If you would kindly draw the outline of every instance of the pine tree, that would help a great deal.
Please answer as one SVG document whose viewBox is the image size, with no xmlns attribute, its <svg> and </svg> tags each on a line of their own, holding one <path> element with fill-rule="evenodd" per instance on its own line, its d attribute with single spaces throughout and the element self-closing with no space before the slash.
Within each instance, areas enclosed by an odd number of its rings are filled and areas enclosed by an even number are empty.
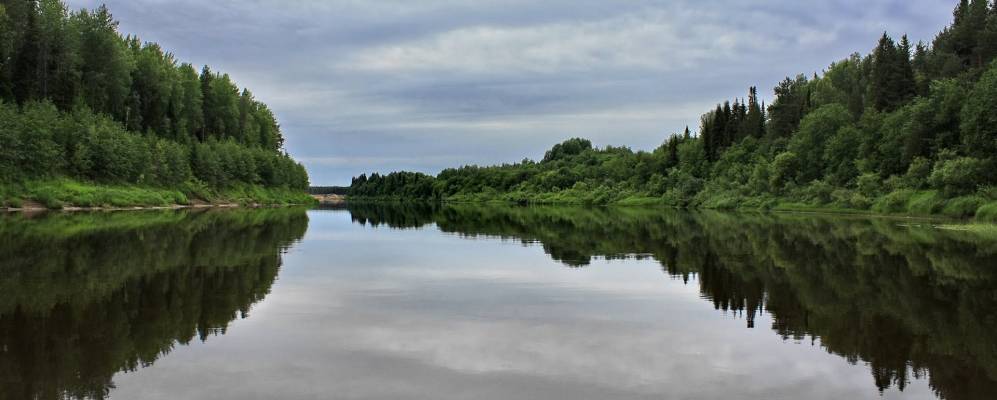
<svg viewBox="0 0 997 400">
<path fill-rule="evenodd" d="M 13 24 L 7 12 L 5 5 L 0 2 L 0 100 L 7 99 L 11 99 L 13 96 L 8 82 L 10 81 L 9 77 L 10 61 L 14 55 L 13 47 L 14 45 L 14 33 Z"/>
<path fill-rule="evenodd" d="M 914 71 L 911 60 L 911 55 L 912 49 L 907 35 L 903 35 L 897 50 L 897 80 L 893 85 L 901 102 L 906 102 L 916 95 L 916 80 Z"/>
<path fill-rule="evenodd" d="M 202 142 L 206 140 L 210 130 L 215 126 L 215 115 L 213 111 L 215 107 L 215 98 L 213 94 L 213 81 L 214 77 L 209 67 L 205 65 L 202 70 L 200 77 L 200 82 L 202 97 L 202 123 L 199 135 Z"/>
<path fill-rule="evenodd" d="M 997 3 L 990 10 L 987 16 L 985 26 L 979 36 L 977 46 L 977 54 L 980 65 L 987 66 L 997 55 Z"/>
<path fill-rule="evenodd" d="M 133 62 L 122 39 L 117 32 L 117 24 L 105 5 L 92 12 L 82 11 L 76 15 L 81 28 L 81 88 L 84 101 L 95 111 L 113 116 L 120 121 L 124 121 L 127 112 L 126 103 L 131 90 L 131 73 Z"/>
<path fill-rule="evenodd" d="M 967 51 L 967 65 L 973 67 L 978 68 L 983 66 L 983 51 L 980 47 L 982 38 L 986 27 L 989 12 L 988 3 L 989 0 L 974 0 L 971 2 L 965 29 L 966 31 L 965 36 Z"/>
<path fill-rule="evenodd" d="M 761 106 L 758 101 L 757 87 L 750 87 L 747 107 L 745 113 L 745 118 L 742 130 L 745 137 L 749 137 L 761 138 L 764 134 L 764 118 Z"/>
<path fill-rule="evenodd" d="M 879 110 L 892 111 L 914 96 L 916 89 L 914 75 L 910 60 L 910 46 L 905 35 L 898 47 L 885 32 L 873 54 L 873 66 L 871 88 L 871 93 L 875 107 Z"/>
<path fill-rule="evenodd" d="M 12 93 L 15 100 L 20 104 L 38 98 L 38 76 L 39 66 L 38 62 L 40 57 L 39 40 L 40 35 L 37 22 L 38 16 L 36 2 L 24 2 L 28 5 L 24 15 L 24 26 L 19 47 L 16 51 L 15 58 L 13 62 Z"/>
</svg>

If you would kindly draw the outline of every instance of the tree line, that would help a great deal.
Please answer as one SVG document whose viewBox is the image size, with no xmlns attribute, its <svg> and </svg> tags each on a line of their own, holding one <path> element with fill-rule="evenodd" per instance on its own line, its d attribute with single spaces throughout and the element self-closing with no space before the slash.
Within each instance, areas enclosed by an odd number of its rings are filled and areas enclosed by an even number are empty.
<svg viewBox="0 0 997 400">
<path fill-rule="evenodd" d="M 553 147 L 542 160 L 485 167 L 471 165 L 442 171 L 436 176 L 408 173 L 355 177 L 350 194 L 359 197 L 420 197 L 451 200 L 502 200 L 522 202 L 637 203 L 653 202 L 677 206 L 723 208 L 749 206 L 799 205 L 869 209 L 887 212 L 947 213 L 954 216 L 971 216 L 997 198 L 997 112 L 997 62 L 997 8 L 984 0 L 961 0 L 955 9 L 953 22 L 928 43 L 911 43 L 905 35 L 896 40 L 885 32 L 870 54 L 856 54 L 832 64 L 819 74 L 790 76 L 775 86 L 772 104 L 759 103 L 757 88 L 751 88 L 746 99 L 727 100 L 702 116 L 699 130 L 672 134 L 654 151 L 636 151 L 623 147 L 594 148 L 588 140 L 573 139 Z"/>
<path fill-rule="evenodd" d="M 69 11 L 61 0 L 0 0 L 0 116 L 0 180 L 5 181 L 67 177 L 102 182 L 170 186 L 192 181 L 220 189 L 237 183 L 304 189 L 309 185 L 306 170 L 286 154 L 281 129 L 272 111 L 247 89 L 240 90 L 228 75 L 177 61 L 174 55 L 154 43 L 143 42 L 136 36 L 123 36 L 106 5 L 93 10 Z"/>
</svg>

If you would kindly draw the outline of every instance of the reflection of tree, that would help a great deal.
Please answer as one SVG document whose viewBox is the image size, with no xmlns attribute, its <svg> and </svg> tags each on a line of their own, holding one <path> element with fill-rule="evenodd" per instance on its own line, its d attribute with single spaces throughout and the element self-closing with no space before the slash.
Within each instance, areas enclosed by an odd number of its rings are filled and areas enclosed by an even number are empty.
<svg viewBox="0 0 997 400">
<path fill-rule="evenodd" d="M 57 215 L 29 222 L 17 217 L 4 217 L 0 226 L 0 259 L 11 260 L 0 267 L 0 348 L 0 399 L 105 398 L 113 385 L 111 378 L 117 372 L 149 365 L 176 345 L 224 332 L 230 321 L 240 316 L 246 317 L 252 305 L 266 296 L 277 275 L 283 250 L 304 235 L 308 218 L 302 210 L 136 213 Z"/>
<path fill-rule="evenodd" d="M 375 215 L 360 207 L 350 207 L 355 219 L 410 228 L 419 224 L 395 225 L 390 221 L 434 221 L 441 230 L 469 237 L 500 237 L 540 243 L 551 257 L 570 266 L 588 266 L 592 257 L 617 258 L 649 255 L 659 261 L 668 274 L 686 279 L 697 275 L 702 294 L 718 309 L 743 314 L 749 326 L 754 326 L 756 315 L 764 309 L 774 318 L 772 329 L 786 339 L 819 339 L 822 347 L 853 362 L 867 362 L 880 389 L 896 386 L 903 389 L 911 378 L 930 372 L 930 382 L 941 397 L 949 399 L 988 398 L 997 381 L 997 274 L 997 240 L 968 232 L 955 232 L 904 226 L 889 220 L 822 216 L 689 213 L 666 210 L 542 208 L 457 205 L 430 210 L 421 216 L 399 216 L 411 210 L 383 208 Z"/>
</svg>

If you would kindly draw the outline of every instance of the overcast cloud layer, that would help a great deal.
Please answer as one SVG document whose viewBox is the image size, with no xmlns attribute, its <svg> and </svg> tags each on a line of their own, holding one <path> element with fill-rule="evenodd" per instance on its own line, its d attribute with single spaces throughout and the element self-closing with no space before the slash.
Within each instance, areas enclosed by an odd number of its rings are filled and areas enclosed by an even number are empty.
<svg viewBox="0 0 997 400">
<path fill-rule="evenodd" d="M 449 166 L 514 162 L 526 157 L 537 159 L 550 145 L 575 136 L 591 138 L 597 145 L 627 145 L 637 149 L 653 149 L 671 133 L 696 124 L 700 115 L 722 99 L 746 95 L 748 86 L 757 85 L 766 99 L 776 83 L 787 75 L 816 72 L 855 51 L 868 52 L 883 31 L 928 41 L 949 22 L 956 0 L 840 0 L 820 1 L 774 0 L 743 1 L 647 0 L 463 0 L 307 1 L 249 0 L 69 0 L 70 8 L 91 8 L 105 1 L 126 32 L 169 48 L 182 60 L 226 72 L 275 110 L 283 126 L 288 151 L 307 166 L 313 184 L 349 184 L 350 177 L 365 172 L 406 169 L 434 173 Z"/>
</svg>

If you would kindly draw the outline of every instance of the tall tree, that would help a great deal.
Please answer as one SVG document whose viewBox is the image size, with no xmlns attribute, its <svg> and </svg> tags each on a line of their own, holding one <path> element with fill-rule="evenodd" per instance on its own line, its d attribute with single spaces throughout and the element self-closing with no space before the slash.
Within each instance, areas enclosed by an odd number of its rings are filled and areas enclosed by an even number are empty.
<svg viewBox="0 0 997 400">
<path fill-rule="evenodd" d="M 215 116 L 214 112 L 215 104 L 215 99 L 213 95 L 213 85 L 214 75 L 206 64 L 202 69 L 199 80 L 201 89 L 202 99 L 202 114 L 203 121 L 199 131 L 200 141 L 205 141 L 209 135 L 210 130 L 215 126 Z"/>
<path fill-rule="evenodd" d="M 749 137 L 761 138 L 764 134 L 765 130 L 765 122 L 762 107 L 759 103 L 758 98 L 757 88 L 753 86 L 749 90 L 748 102 L 742 129 L 743 135 Z"/>
<path fill-rule="evenodd" d="M 769 117 L 768 134 L 774 137 L 788 137 L 797 130 L 802 119 L 808 111 L 810 103 L 810 93 L 807 78 L 803 75 L 799 75 L 794 79 L 786 78 L 774 89 L 776 97 L 775 101 L 769 107 Z"/>
<path fill-rule="evenodd" d="M 174 129 L 176 140 L 183 142 L 190 141 L 203 134 L 204 118 L 203 98 L 201 81 L 192 64 L 184 63 L 179 68 L 177 72 L 177 83 L 174 89 L 174 99 L 172 104 Z"/>
<path fill-rule="evenodd" d="M 910 59 L 910 45 L 905 36 L 901 41 L 900 45 L 895 44 L 888 34 L 884 33 L 878 45 L 873 54 L 873 66 L 871 84 L 871 93 L 874 105 L 879 110 L 892 111 L 913 97 L 916 92 L 916 85 Z"/>
<path fill-rule="evenodd" d="M 105 113 L 123 121 L 127 113 L 127 100 L 131 92 L 131 73 L 133 63 L 125 43 L 117 33 L 118 24 L 113 18 L 107 7 L 102 5 L 94 11 L 83 10 L 75 15 L 81 30 L 80 50 L 82 63 L 81 67 L 82 95 L 86 104 L 99 113 Z"/>
<path fill-rule="evenodd" d="M 7 14 L 7 7 L 2 3 L 0 3 L 0 99 L 13 99 L 13 94 L 11 86 L 10 88 L 12 65 L 12 61 L 14 58 L 15 31 L 11 17 Z"/>
<path fill-rule="evenodd" d="M 38 24 L 37 2 L 33 1 L 23 1 L 24 7 L 20 16 L 23 20 L 20 34 L 18 39 L 11 80 L 11 88 L 14 99 L 19 103 L 23 103 L 39 97 L 38 81 L 39 61 L 41 53 L 40 45 L 40 34 Z"/>
</svg>

